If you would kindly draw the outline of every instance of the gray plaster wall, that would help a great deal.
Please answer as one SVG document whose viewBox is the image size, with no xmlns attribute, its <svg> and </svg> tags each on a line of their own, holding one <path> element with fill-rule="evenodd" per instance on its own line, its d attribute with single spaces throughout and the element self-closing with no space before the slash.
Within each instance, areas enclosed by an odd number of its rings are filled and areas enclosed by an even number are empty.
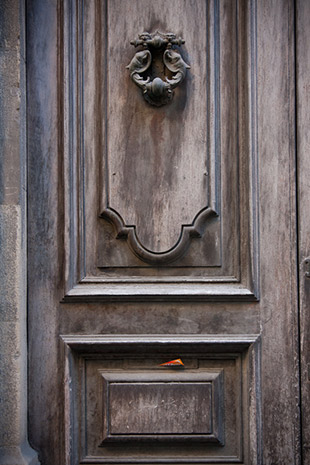
<svg viewBox="0 0 310 465">
<path fill-rule="evenodd" d="M 24 2 L 17 0 L 1 0 L 0 5 L 0 168 L 0 367 L 0 465 L 34 465 L 39 463 L 36 452 L 29 446 L 27 438 L 27 308 L 26 243 L 26 179 L 27 163 L 26 136 L 26 92 L 25 51 L 25 25 Z"/>
</svg>

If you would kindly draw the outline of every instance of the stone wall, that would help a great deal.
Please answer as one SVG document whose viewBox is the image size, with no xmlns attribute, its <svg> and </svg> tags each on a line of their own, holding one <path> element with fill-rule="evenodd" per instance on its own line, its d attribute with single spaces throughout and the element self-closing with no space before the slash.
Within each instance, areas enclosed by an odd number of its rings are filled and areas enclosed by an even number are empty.
<svg viewBox="0 0 310 465">
<path fill-rule="evenodd" d="M 0 132 L 0 284 L 0 465 L 38 465 L 37 455 L 27 442 L 27 291 L 26 268 L 27 245 L 26 228 L 26 170 L 27 166 L 26 133 L 26 92 L 25 51 L 25 25 L 24 2 L 17 0 L 2 0 L 0 6 Z"/>
</svg>

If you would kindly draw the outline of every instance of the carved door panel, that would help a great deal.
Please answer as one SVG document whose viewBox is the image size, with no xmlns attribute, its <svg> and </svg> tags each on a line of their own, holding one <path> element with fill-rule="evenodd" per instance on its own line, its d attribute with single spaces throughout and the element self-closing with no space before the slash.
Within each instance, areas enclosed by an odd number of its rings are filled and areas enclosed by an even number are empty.
<svg viewBox="0 0 310 465">
<path fill-rule="evenodd" d="M 296 280 L 294 118 L 294 14 L 292 1 L 218 0 L 68 0 L 62 2 L 28 1 L 28 39 L 29 253 L 29 299 L 30 441 L 39 452 L 42 465 L 112 464 L 190 464 L 199 463 L 286 464 L 299 463 L 298 356 Z M 183 361 L 178 367 L 161 365 L 176 358 Z"/>
</svg>

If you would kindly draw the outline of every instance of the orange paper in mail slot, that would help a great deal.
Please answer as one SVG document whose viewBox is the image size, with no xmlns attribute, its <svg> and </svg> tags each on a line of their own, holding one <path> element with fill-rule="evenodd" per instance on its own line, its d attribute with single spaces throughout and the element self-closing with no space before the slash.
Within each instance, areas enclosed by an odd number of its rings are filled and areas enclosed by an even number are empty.
<svg viewBox="0 0 310 465">
<path fill-rule="evenodd" d="M 180 358 L 178 359 L 176 359 L 159 365 L 162 366 L 184 366 L 184 364 Z"/>
</svg>

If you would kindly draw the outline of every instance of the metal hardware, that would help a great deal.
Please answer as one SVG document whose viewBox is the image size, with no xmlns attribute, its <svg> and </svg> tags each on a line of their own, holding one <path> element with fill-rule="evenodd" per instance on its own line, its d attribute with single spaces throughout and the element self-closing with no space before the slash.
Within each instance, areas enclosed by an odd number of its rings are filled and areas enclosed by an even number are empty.
<svg viewBox="0 0 310 465">
<path fill-rule="evenodd" d="M 171 33 L 162 33 L 158 31 L 153 34 L 146 32 L 141 33 L 136 40 L 129 42 L 136 47 L 141 45 L 144 49 L 137 52 L 127 67 L 129 70 L 131 78 L 136 85 L 142 89 L 143 95 L 146 101 L 152 105 L 161 106 L 172 100 L 173 96 L 173 89 L 177 87 L 184 79 L 186 75 L 186 70 L 191 67 L 185 62 L 180 54 L 177 50 L 172 48 L 174 46 L 180 46 L 186 42 L 181 37 L 177 38 L 175 34 Z M 171 75 L 171 79 L 164 75 L 162 77 L 152 75 L 151 64 L 157 59 L 162 51 L 162 61 L 165 67 Z M 150 74 L 144 78 L 143 73 Z"/>
<path fill-rule="evenodd" d="M 305 276 L 308 278 L 310 278 L 310 257 L 308 257 L 304 260 L 303 264 L 304 263 Z"/>
</svg>

